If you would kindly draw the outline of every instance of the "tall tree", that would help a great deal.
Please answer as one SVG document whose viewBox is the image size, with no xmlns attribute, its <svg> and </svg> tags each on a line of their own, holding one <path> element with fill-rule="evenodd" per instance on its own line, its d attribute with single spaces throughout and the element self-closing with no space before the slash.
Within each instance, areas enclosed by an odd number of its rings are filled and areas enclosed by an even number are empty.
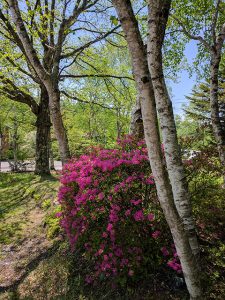
<svg viewBox="0 0 225 300">
<path fill-rule="evenodd" d="M 172 103 L 169 95 L 165 81 L 163 69 L 162 48 L 164 40 L 171 2 L 167 0 L 157 0 L 155 1 L 149 1 L 149 36 L 147 49 L 148 53 L 148 60 L 149 68 L 153 85 L 156 102 L 156 106 L 158 113 L 165 153 L 167 168 L 173 192 L 174 200 L 178 211 L 181 217 L 185 227 L 190 236 L 193 253 L 198 255 L 199 249 L 195 231 L 195 226 L 192 214 L 189 194 L 186 180 L 184 167 L 182 161 L 180 149 L 178 142 L 175 121 L 173 113 Z"/>
<path fill-rule="evenodd" d="M 192 299 L 197 299 L 201 294 L 198 272 L 198 267 L 197 262 L 192 252 L 189 239 L 174 203 L 173 194 L 166 169 L 165 170 L 161 149 L 161 145 L 159 135 L 154 92 L 148 66 L 146 49 L 143 43 L 135 16 L 130 1 L 118 0 L 113 0 L 113 3 L 119 17 L 128 45 L 133 66 L 133 70 L 138 92 L 138 96 L 141 102 L 141 107 L 144 126 L 145 139 L 147 145 L 150 163 L 155 181 L 159 200 L 172 234 L 182 266 L 188 289 Z M 195 237 L 195 236 L 192 231 L 192 236 Z"/>
<path fill-rule="evenodd" d="M 218 99 L 219 85 L 219 70 L 223 53 L 223 48 L 225 37 L 225 17 L 224 12 L 225 6 L 225 2 L 221 0 L 211 1 L 213 0 L 206 0 L 202 6 L 202 1 L 196 0 L 198 1 L 181 1 L 174 1 L 174 8 L 173 18 L 177 23 L 184 35 L 189 39 L 198 41 L 199 45 L 199 56 L 203 57 L 208 56 L 210 63 L 209 73 L 210 81 L 210 98 L 211 118 L 213 131 L 217 144 L 220 160 L 223 168 L 224 178 L 225 181 L 225 132 L 224 132 L 220 115 Z"/>
<path fill-rule="evenodd" d="M 70 156 L 67 135 L 63 122 L 60 107 L 60 91 L 59 86 L 61 74 L 76 61 L 78 55 L 81 55 L 83 51 L 91 45 L 100 41 L 116 31 L 118 27 L 110 28 L 106 32 L 96 28 L 95 24 L 91 25 L 89 11 L 93 6 L 97 4 L 98 0 L 92 1 L 85 0 L 76 2 L 66 1 L 59 1 L 53 0 L 44 2 L 44 4 L 40 1 L 23 1 L 19 4 L 17 0 L 3 1 L 3 7 L 0 11 L 0 16 L 3 26 L 3 37 L 9 39 L 20 49 L 26 59 L 30 72 L 34 74 L 35 80 L 43 84 L 48 92 L 50 108 L 53 125 L 58 142 L 62 161 L 65 162 Z M 79 30 L 84 33 L 90 32 L 91 36 L 87 39 L 82 38 L 82 33 L 78 34 Z M 71 34 L 76 34 L 77 38 L 76 42 L 71 45 Z M 96 14 L 102 12 L 101 4 L 96 10 Z M 9 9 L 10 15 L 7 14 Z"/>
</svg>

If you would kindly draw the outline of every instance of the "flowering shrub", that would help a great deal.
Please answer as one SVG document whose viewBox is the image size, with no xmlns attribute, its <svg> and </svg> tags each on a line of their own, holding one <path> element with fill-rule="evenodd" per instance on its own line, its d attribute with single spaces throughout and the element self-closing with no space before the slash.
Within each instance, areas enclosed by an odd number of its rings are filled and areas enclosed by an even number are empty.
<svg viewBox="0 0 225 300">
<path fill-rule="evenodd" d="M 149 165 L 146 146 L 143 141 L 138 142 L 128 136 L 125 140 L 118 141 L 117 149 L 109 150 L 96 148 L 65 165 L 61 179 L 61 186 L 59 192 L 59 199 L 62 209 L 60 222 L 68 237 L 72 248 L 79 247 L 83 252 L 85 257 L 94 263 L 94 269 L 85 279 L 89 283 L 99 278 L 113 277 L 120 282 L 122 278 L 133 277 L 164 262 L 168 262 L 168 266 L 179 272 L 181 269 L 176 257 L 174 249 L 167 246 L 171 244 L 170 236 L 163 220 L 157 201 L 154 182 Z"/>
</svg>

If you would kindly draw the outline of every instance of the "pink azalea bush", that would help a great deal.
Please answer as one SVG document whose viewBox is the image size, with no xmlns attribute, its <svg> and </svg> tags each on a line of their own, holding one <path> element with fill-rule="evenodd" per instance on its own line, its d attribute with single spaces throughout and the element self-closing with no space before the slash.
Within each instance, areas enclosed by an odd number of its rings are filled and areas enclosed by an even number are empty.
<svg viewBox="0 0 225 300">
<path fill-rule="evenodd" d="M 118 142 L 117 148 L 108 150 L 95 148 L 64 166 L 59 193 L 59 201 L 62 207 L 62 211 L 59 215 L 61 224 L 67 235 L 72 249 L 79 247 L 83 252 L 84 257 L 95 265 L 93 270 L 86 278 L 86 282 L 90 283 L 100 278 L 113 278 L 118 281 L 123 277 L 133 278 L 142 272 L 146 272 L 150 267 L 154 268 L 164 263 L 179 273 L 181 269 L 176 254 L 171 246 L 171 240 L 167 228 L 164 223 L 157 201 L 154 182 L 149 165 L 147 150 L 143 141 L 138 142 L 130 136 Z"/>
</svg>

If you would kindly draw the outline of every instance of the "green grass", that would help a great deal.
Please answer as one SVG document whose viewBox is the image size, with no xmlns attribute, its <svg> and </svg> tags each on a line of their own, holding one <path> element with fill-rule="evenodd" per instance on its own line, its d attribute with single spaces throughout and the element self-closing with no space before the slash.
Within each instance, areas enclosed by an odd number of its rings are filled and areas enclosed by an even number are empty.
<svg viewBox="0 0 225 300">
<path fill-rule="evenodd" d="M 23 232 L 26 228 L 27 218 L 32 210 L 36 207 L 42 207 L 42 203 L 46 201 L 47 199 L 51 201 L 48 208 L 54 205 L 53 201 L 56 197 L 57 189 L 59 184 L 57 178 L 51 176 L 43 178 L 44 177 L 37 176 L 31 173 L 23 173 L 15 174 L 1 173 L 0 178 L 0 243 L 5 244 L 16 243 L 20 241 L 23 236 Z"/>
</svg>

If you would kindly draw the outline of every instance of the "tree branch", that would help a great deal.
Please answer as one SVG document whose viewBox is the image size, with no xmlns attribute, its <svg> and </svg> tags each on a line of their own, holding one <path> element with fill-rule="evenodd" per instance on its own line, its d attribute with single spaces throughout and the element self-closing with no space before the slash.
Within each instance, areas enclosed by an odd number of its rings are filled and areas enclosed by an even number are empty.
<svg viewBox="0 0 225 300">
<path fill-rule="evenodd" d="M 102 36 L 99 36 L 95 39 L 86 43 L 86 44 L 80 47 L 75 49 L 72 51 L 68 53 L 66 53 L 62 55 L 61 56 L 62 59 L 68 58 L 73 56 L 77 53 L 80 53 L 90 46 L 100 41 L 105 38 L 111 34 L 112 34 L 119 28 L 120 28 L 121 25 L 119 25 L 115 27 L 111 30 L 106 33 L 101 35 Z"/>
<path fill-rule="evenodd" d="M 188 38 L 199 41 L 200 42 L 211 52 L 212 50 L 212 46 L 201 36 L 200 35 L 198 36 L 192 34 L 188 31 L 183 23 L 176 17 L 172 15 L 171 17 L 182 27 L 182 31 Z"/>
<path fill-rule="evenodd" d="M 64 74 L 66 75 L 61 75 L 60 78 L 85 78 L 90 77 L 103 78 L 108 77 L 118 79 L 126 79 L 134 81 L 135 80 L 131 77 L 127 76 L 120 76 L 108 74 L 81 74 L 77 75 L 69 74 Z"/>
<path fill-rule="evenodd" d="M 30 107 L 33 113 L 36 114 L 38 113 L 39 106 L 31 95 L 23 91 L 16 86 L 11 80 L 7 78 L 2 75 L 0 75 L 0 79 L 4 85 L 2 88 L 0 85 L 0 90 L 9 98 L 14 101 L 26 104 Z"/>
<path fill-rule="evenodd" d="M 71 99 L 82 103 L 89 104 L 93 104 L 101 107 L 105 109 L 114 110 L 116 110 L 116 108 L 103 105 L 103 104 L 91 101 L 84 100 L 79 98 L 75 96 L 70 95 L 66 92 L 65 91 L 61 91 L 61 93 L 65 95 L 67 97 Z"/>
<path fill-rule="evenodd" d="M 33 48 L 25 26 L 19 9 L 18 2 L 17 0 L 8 0 L 9 4 L 9 7 L 12 14 L 13 22 L 15 23 L 19 38 L 23 46 L 25 52 L 31 64 L 35 70 L 40 79 L 44 79 L 49 75 L 45 70 L 41 64 L 37 54 L 34 48 Z"/>
<path fill-rule="evenodd" d="M 213 16 L 212 22 L 212 26 L 211 29 L 213 42 L 215 45 L 216 41 L 216 28 L 218 17 L 219 11 L 219 7 L 221 0 L 217 0 L 217 3 L 215 8 L 215 12 Z"/>
</svg>

